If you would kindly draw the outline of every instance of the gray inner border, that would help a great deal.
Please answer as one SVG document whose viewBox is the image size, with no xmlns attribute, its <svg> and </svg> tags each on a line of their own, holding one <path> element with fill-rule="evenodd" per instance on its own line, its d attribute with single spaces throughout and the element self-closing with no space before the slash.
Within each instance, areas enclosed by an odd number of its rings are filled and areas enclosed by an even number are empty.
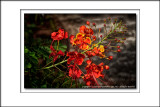
<svg viewBox="0 0 160 107">
<path fill-rule="evenodd" d="M 102 10 L 119 10 L 117 11 L 122 10 L 138 10 L 139 12 L 139 24 L 140 22 L 140 9 L 20 9 L 20 93 L 140 93 L 140 66 L 139 67 L 139 92 L 22 92 L 21 87 L 21 65 L 22 67 L 21 62 L 21 11 L 26 10 L 49 10 L 47 11 L 52 10 L 64 10 L 62 11 L 69 10 L 76 10 L 74 11 L 79 10 L 99 10 L 97 11 Z M 140 56 L 140 23 L 139 25 L 139 38 L 136 37 L 136 52 L 138 52 L 137 49 L 138 49 L 137 46 L 137 39 L 139 39 L 139 53 L 136 53 L 139 54 L 139 58 Z M 57 88 L 59 90 L 75 90 L 75 88 L 67 88 L 65 89 L 61 88 Z M 137 24 L 137 18 L 138 18 L 136 15 L 136 36 L 137 34 L 137 30 L 138 32 L 137 27 L 138 29 Z M 137 62 L 136 63 L 136 79 L 137 77 L 137 73 L 138 75 L 137 70 L 138 72 Z M 115 14 L 135 14 L 133 13 L 114 13 Z M 46 89 L 45 87 L 45 90 L 55 90 L 56 88 L 52 88 Z M 65 13 L 64 14 L 78 14 L 80 13 Z M 80 89 L 81 90 L 89 90 L 84 88 Z M 54 14 L 52 13 L 45 13 L 44 14 Z M 137 90 L 137 80 L 136 82 L 136 88 Z M 62 14 L 64 13 L 55 13 L 58 14 Z M 137 54 L 136 56 L 136 62 L 137 60 L 138 61 L 137 59 Z M 35 88 L 38 89 L 40 90 L 42 88 Z M 93 13 L 96 14 L 101 14 L 99 13 Z M 103 90 L 108 90 L 106 89 L 100 89 Z M 131 90 L 135 90 L 136 89 L 129 89 Z M 42 11 L 41 15 L 42 14 L 44 13 Z M 28 13 L 23 13 L 26 14 L 30 14 Z M 30 13 L 33 14 L 37 14 L 35 13 Z M 139 64 L 140 64 L 140 60 L 139 59 Z M 113 14 L 113 13 L 109 13 L 109 14 Z M 95 88 L 96 89 L 91 89 L 93 90 L 97 89 Z M 82 14 L 83 14 L 83 13 L 81 13 L 79 14 Z M 84 13 L 84 14 L 87 14 L 87 13 Z M 33 91 L 34 89 L 34 88 L 32 89 Z M 39 12 L 38 14 L 40 14 Z M 90 14 L 89 12 L 88 15 L 89 14 Z M 113 88 L 112 90 L 114 90 Z"/>
<path fill-rule="evenodd" d="M 1 0 L 0 2 L 0 107 L 1 105 Z"/>
<path fill-rule="evenodd" d="M 1 1 L 0 2 L 0 60 L 1 58 Z M 0 107 L 1 105 L 1 59 L 0 61 Z M 127 0 L 105 0 L 108 1 L 129 1 Z M 160 0 L 138 0 L 141 1 L 158 1 Z M 59 107 L 71 107 L 71 106 L 56 106 Z M 127 107 L 125 106 L 111 106 L 114 107 Z M 160 14 L 159 15 L 159 28 L 160 26 Z M 159 101 L 159 106 L 155 106 L 155 107 L 159 107 L 160 106 L 160 102 Z M 139 1 L 137 0 L 129 0 L 132 1 Z M 160 61 L 160 54 L 159 55 L 159 63 Z M 25 107 L 32 107 L 30 106 L 22 106 Z M 139 107 L 137 106 L 129 106 L 132 107 Z M 82 106 L 75 106 L 77 107 L 84 107 Z M 13 0 L 7 0 L 10 1 L 15 1 Z M 23 0 L 26 1 L 31 1 L 29 0 Z M 93 107 L 93 106 L 86 106 L 89 107 Z M 143 107 L 148 107 L 146 106 L 140 106 Z M 3 1 L 8 1 L 6 0 L 1 0 Z M 17 1 L 21 1 L 19 0 L 14 0 Z M 69 0 L 67 1 L 72 1 L 73 0 Z M 93 0 L 93 1 L 97 1 L 98 0 Z M 159 11 L 160 13 L 160 8 L 159 7 Z M 159 72 L 159 77 L 160 77 L 160 73 Z M 43 107 L 47 107 L 45 106 L 40 106 Z M 39 0 L 35 0 L 33 1 L 37 1 Z M 38 1 L 42 1 L 44 0 L 40 0 Z M 78 1 L 82 1 L 84 0 L 80 0 Z M 159 6 L 160 6 L 160 2 L 159 2 Z M 160 35 L 160 31 L 159 29 L 159 33 Z M 159 45 L 160 47 L 160 43 L 159 41 Z M 159 65 L 159 69 L 160 71 L 160 67 Z M 160 90 L 159 90 L 159 94 L 160 94 Z M 95 106 L 94 107 L 98 107 L 99 106 Z M 104 107 L 106 106 L 102 106 L 100 107 Z M 58 0 L 61 1 L 64 1 L 62 0 Z M 55 0 L 55 1 L 59 1 L 57 0 Z M 160 97 L 159 95 L 159 100 L 160 98 Z M 73 105 L 72 107 L 75 107 Z M 45 0 L 48 1 L 50 0 Z M 65 1 L 66 1 L 68 0 L 64 0 Z M 160 42 L 160 37 L 159 40 Z M 52 106 L 47 106 L 50 107 Z M 152 106 L 147 106 L 150 107 Z M 87 0 L 89 1 L 91 0 Z M 160 49 L 159 52 L 160 53 Z M 160 78 L 159 79 L 160 82 Z M 160 85 L 159 88 L 160 89 Z M 56 107 L 55 105 L 54 107 Z M 102 0 L 99 0 L 100 1 Z"/>
</svg>

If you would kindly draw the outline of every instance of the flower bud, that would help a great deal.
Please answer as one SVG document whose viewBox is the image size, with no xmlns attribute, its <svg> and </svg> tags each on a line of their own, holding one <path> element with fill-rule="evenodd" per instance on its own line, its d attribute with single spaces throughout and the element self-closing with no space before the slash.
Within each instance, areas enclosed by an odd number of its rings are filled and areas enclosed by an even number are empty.
<svg viewBox="0 0 160 107">
<path fill-rule="evenodd" d="M 94 26 L 96 26 L 96 24 L 94 23 L 91 24 Z"/>
<path fill-rule="evenodd" d="M 104 46 L 105 49 L 107 49 L 107 46 Z"/>
<path fill-rule="evenodd" d="M 109 66 L 107 64 L 106 66 L 105 64 L 104 69 L 109 70 Z"/>
<path fill-rule="evenodd" d="M 96 41 L 96 36 L 93 36 L 93 40 Z"/>
<path fill-rule="evenodd" d="M 117 48 L 120 48 L 120 46 L 117 46 Z"/>
<path fill-rule="evenodd" d="M 117 52 L 121 52 L 120 48 L 119 50 L 118 48 Z"/>
<path fill-rule="evenodd" d="M 108 59 L 111 60 L 113 59 L 113 56 L 109 56 Z"/>
<path fill-rule="evenodd" d="M 88 21 L 85 23 L 88 25 L 90 25 L 90 22 Z"/>
</svg>

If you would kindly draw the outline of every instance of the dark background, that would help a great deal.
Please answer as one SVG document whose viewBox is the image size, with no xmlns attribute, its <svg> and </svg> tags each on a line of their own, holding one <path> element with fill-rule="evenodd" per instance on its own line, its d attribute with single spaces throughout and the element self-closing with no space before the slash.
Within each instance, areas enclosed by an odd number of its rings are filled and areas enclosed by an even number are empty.
<svg viewBox="0 0 160 107">
<path fill-rule="evenodd" d="M 107 19 L 107 17 L 111 17 L 112 19 L 117 18 L 118 18 L 118 22 L 120 20 L 124 21 L 122 22 L 127 25 L 128 31 L 125 35 L 126 38 L 125 45 L 120 47 L 122 51 L 119 53 L 114 53 L 112 52 L 107 55 L 113 55 L 113 60 L 111 61 L 106 60 L 95 57 L 93 59 L 94 63 L 98 64 L 102 62 L 109 65 L 110 66 L 110 70 L 104 70 L 103 74 L 104 72 L 105 76 L 104 81 L 111 85 L 116 86 L 134 86 L 135 89 L 136 87 L 136 14 L 25 14 L 25 32 L 31 32 L 31 34 L 26 34 L 25 35 L 25 46 L 29 48 L 32 46 L 30 45 L 41 38 L 44 43 L 43 46 L 49 47 L 51 41 L 50 37 L 52 32 L 56 31 L 60 28 L 61 28 L 68 32 L 70 37 L 71 34 L 75 35 L 79 32 L 79 27 L 86 24 L 86 21 L 90 21 L 92 23 L 96 23 L 97 27 L 97 29 L 100 28 L 103 30 L 104 19 Z M 37 65 L 40 67 L 46 64 L 47 57 L 46 55 L 46 59 L 44 58 L 39 58 L 38 56 L 38 61 Z M 67 51 L 73 51 L 73 49 L 71 45 L 70 47 L 69 40 L 63 40 L 62 43 L 67 46 Z M 25 76 L 25 87 L 32 88 L 33 83 L 29 85 L 28 81 L 34 81 L 32 80 L 34 79 L 29 80 L 27 76 Z M 39 75 L 44 75 L 42 72 L 42 74 L 37 71 L 35 75 L 31 74 L 33 79 L 35 77 L 39 78 Z M 79 67 L 84 71 L 85 64 L 83 62 L 83 65 Z M 26 26 L 31 25 L 32 25 L 30 29 Z M 105 85 L 100 81 L 98 82 L 102 85 Z M 41 86 L 44 86 L 45 82 L 44 84 L 42 81 Z M 33 38 L 28 40 L 27 36 L 29 35 L 29 38 Z M 78 82 L 83 83 L 82 79 Z M 34 51 L 35 53 L 35 57 L 36 55 L 36 51 Z M 39 43 L 35 44 L 37 46 L 38 44 Z M 54 87 L 54 84 L 51 86 Z M 36 81 L 35 84 L 37 84 Z M 49 86 L 44 87 L 45 88 Z M 107 26 L 109 25 L 108 23 Z M 40 87 L 39 85 L 38 88 Z"/>
</svg>

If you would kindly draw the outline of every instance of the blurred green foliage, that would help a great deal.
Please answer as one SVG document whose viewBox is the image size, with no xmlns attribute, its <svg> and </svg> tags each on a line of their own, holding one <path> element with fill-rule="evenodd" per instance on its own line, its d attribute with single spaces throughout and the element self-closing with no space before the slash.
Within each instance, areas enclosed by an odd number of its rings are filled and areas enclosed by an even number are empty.
<svg viewBox="0 0 160 107">
<path fill-rule="evenodd" d="M 82 86 L 81 84 L 77 84 L 77 87 L 74 80 L 67 76 L 68 74 L 67 68 L 65 63 L 62 65 L 56 66 L 59 68 L 44 69 L 40 69 L 43 68 L 46 64 L 50 63 L 50 65 L 53 64 L 52 59 L 51 57 L 49 60 L 49 54 L 51 53 L 50 46 L 50 45 L 52 41 L 50 37 L 50 35 L 42 38 L 43 37 L 34 37 L 35 33 L 43 28 L 51 29 L 53 32 L 56 31 L 57 31 L 57 29 L 51 15 L 31 14 L 25 14 L 25 27 L 24 46 L 24 68 L 25 76 L 24 74 L 25 84 L 25 88 L 74 88 L 78 87 L 81 88 Z M 62 50 L 64 53 L 68 47 L 60 42 L 59 45 L 59 50 Z M 60 57 L 55 63 L 64 59 L 64 57 Z M 57 44 L 57 42 L 54 42 L 54 47 L 56 50 Z M 60 68 L 61 68 L 61 70 L 57 69 Z"/>
</svg>

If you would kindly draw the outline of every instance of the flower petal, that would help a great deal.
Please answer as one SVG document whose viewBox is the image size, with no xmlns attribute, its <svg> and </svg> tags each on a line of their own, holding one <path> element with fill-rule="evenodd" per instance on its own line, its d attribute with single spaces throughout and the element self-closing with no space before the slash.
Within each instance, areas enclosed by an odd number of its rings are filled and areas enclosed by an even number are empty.
<svg viewBox="0 0 160 107">
<path fill-rule="evenodd" d="M 61 50 L 56 54 L 59 55 L 64 56 L 64 54 Z"/>
<path fill-rule="evenodd" d="M 91 60 L 87 60 L 86 62 L 89 66 L 90 65 L 92 61 Z"/>
<path fill-rule="evenodd" d="M 79 30 L 79 32 L 84 34 L 85 32 L 86 26 L 82 25 Z"/>
<path fill-rule="evenodd" d="M 65 32 L 64 37 L 66 40 L 68 37 L 68 32 Z"/>
<path fill-rule="evenodd" d="M 84 43 L 86 43 L 91 44 L 91 40 L 90 37 L 86 37 L 86 39 L 84 39 Z"/>
</svg>

